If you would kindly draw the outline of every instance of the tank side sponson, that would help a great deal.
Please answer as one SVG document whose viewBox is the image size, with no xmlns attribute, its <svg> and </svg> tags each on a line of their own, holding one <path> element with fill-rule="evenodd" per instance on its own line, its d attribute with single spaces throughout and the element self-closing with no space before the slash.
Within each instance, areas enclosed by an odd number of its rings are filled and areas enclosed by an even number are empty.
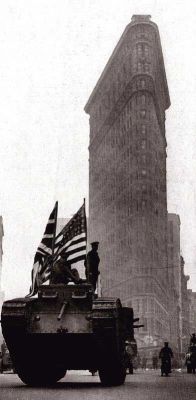
<svg viewBox="0 0 196 400">
<path fill-rule="evenodd" d="M 14 298 L 16 299 L 9 300 L 4 302 L 2 307 L 1 318 L 1 323 L 3 336 L 7 345 L 13 362 L 18 349 L 17 349 L 19 341 L 27 334 L 28 330 L 28 324 L 29 320 L 30 310 L 34 307 L 38 300 L 37 298 Z"/>
</svg>

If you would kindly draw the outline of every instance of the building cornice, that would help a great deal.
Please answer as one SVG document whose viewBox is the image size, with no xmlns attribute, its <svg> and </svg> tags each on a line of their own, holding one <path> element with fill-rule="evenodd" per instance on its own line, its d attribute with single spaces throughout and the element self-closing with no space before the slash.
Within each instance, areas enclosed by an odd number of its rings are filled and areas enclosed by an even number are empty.
<svg viewBox="0 0 196 400">
<path fill-rule="evenodd" d="M 157 118 L 162 136 L 163 137 L 165 148 L 167 144 L 165 136 L 164 126 L 161 119 L 161 113 L 157 96 L 156 91 L 155 85 L 152 76 L 145 74 L 133 74 L 131 81 L 127 85 L 124 91 L 117 101 L 112 109 L 105 119 L 103 123 L 97 131 L 95 136 L 91 137 L 90 146 L 89 144 L 89 149 L 91 149 L 99 144 L 103 139 L 115 121 L 118 117 L 125 105 L 136 93 L 141 92 L 145 93 L 146 92 L 151 94 L 154 101 L 156 112 Z M 142 80 L 145 80 L 145 89 L 142 84 Z"/>
</svg>

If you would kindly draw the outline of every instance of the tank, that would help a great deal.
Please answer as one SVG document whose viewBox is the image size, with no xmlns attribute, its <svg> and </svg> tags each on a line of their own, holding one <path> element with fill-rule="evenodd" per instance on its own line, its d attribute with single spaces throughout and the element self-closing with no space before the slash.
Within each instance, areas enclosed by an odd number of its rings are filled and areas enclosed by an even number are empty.
<svg viewBox="0 0 196 400">
<path fill-rule="evenodd" d="M 91 285 L 87 283 L 63 285 L 42 285 L 39 289 L 38 298 L 19 298 L 3 302 L 1 321 L 3 334 L 12 359 L 15 371 L 24 383 L 33 386 L 52 385 L 65 376 L 67 370 L 98 370 L 102 385 L 120 385 L 124 383 L 126 374 L 126 358 L 125 341 L 133 335 L 134 320 L 132 308 L 122 307 L 121 302 L 118 298 L 98 298 L 94 293 Z"/>
</svg>

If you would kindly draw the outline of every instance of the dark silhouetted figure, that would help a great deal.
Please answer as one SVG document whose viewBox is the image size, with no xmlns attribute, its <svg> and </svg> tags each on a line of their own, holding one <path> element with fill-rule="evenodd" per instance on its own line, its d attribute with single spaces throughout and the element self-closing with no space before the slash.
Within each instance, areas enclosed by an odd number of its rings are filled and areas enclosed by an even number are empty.
<svg viewBox="0 0 196 400">
<path fill-rule="evenodd" d="M 152 360 L 152 365 L 154 370 L 158 368 L 158 359 L 157 355 L 153 355 Z"/>
<path fill-rule="evenodd" d="M 141 367 L 142 369 L 146 369 L 147 365 L 147 358 L 144 356 L 143 355 L 141 362 Z"/>
<path fill-rule="evenodd" d="M 68 284 L 69 282 L 80 283 L 81 280 L 78 272 L 77 269 L 71 269 L 71 264 L 67 259 L 66 255 L 62 255 L 61 257 L 54 265 L 51 272 L 50 283 L 51 284 Z"/>
<path fill-rule="evenodd" d="M 159 358 L 160 358 L 162 362 L 161 370 L 162 376 L 163 374 L 162 367 L 165 362 L 166 361 L 168 365 L 168 372 L 171 373 L 171 358 L 173 357 L 173 353 L 171 348 L 169 347 L 168 342 L 164 342 L 164 346 L 161 350 L 159 354 Z"/>
<path fill-rule="evenodd" d="M 91 251 L 88 252 L 86 261 L 85 262 L 85 272 L 88 283 L 89 281 L 92 285 L 95 292 L 96 289 L 97 281 L 98 280 L 98 276 L 100 273 L 98 269 L 100 260 L 99 256 L 97 251 L 98 251 L 99 242 L 92 242 L 91 244 L 92 248 Z"/>
<path fill-rule="evenodd" d="M 196 335 L 194 332 L 191 336 L 190 341 L 190 345 L 196 345 Z"/>
</svg>

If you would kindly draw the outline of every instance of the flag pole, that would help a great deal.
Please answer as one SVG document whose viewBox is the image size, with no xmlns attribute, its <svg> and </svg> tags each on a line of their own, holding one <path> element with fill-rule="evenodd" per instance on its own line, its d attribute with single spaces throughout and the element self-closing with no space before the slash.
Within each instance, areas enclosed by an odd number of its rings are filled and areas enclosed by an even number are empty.
<svg viewBox="0 0 196 400">
<path fill-rule="evenodd" d="M 55 245 L 56 231 L 57 223 L 58 207 L 58 201 L 56 201 L 55 206 L 55 225 L 53 237 L 52 248 L 52 262 L 51 269 L 53 269 L 54 261 L 54 249 Z"/>
</svg>

